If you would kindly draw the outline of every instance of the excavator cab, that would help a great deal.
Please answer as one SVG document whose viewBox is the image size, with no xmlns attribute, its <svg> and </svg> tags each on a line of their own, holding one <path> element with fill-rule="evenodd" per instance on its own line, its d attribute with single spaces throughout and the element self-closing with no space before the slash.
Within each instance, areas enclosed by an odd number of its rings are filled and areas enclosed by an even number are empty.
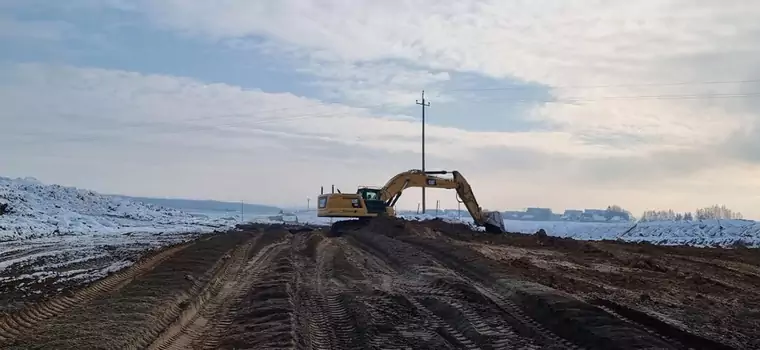
<svg viewBox="0 0 760 350">
<path fill-rule="evenodd" d="M 380 215 L 386 213 L 386 209 L 387 205 L 381 198 L 381 189 L 377 188 L 362 187 L 357 190 L 357 194 L 359 194 L 364 200 L 366 207 L 368 213 L 372 213 Z"/>
</svg>

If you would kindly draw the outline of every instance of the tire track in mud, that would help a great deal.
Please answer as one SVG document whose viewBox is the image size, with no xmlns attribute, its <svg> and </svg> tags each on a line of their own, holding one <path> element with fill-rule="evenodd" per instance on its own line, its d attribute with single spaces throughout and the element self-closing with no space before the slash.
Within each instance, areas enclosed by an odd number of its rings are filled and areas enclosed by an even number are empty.
<svg viewBox="0 0 760 350">
<path fill-rule="evenodd" d="M 287 247 L 290 238 L 282 234 L 268 236 L 268 240 L 277 239 L 273 242 L 261 244 L 259 248 L 252 251 L 253 255 L 247 260 L 241 275 L 228 294 L 219 296 L 222 302 L 222 307 L 212 308 L 205 312 L 213 313 L 213 316 L 207 318 L 212 321 L 205 329 L 201 337 L 197 337 L 193 343 L 194 348 L 214 349 L 221 348 L 224 337 L 234 333 L 237 326 L 236 322 L 241 318 L 242 308 L 245 297 L 249 296 L 251 290 L 255 289 L 276 260 Z"/>
<path fill-rule="evenodd" d="M 470 249 L 420 237 L 383 235 L 377 228 L 349 232 L 342 237 L 326 238 L 322 231 L 290 233 L 282 228 L 269 228 L 251 232 L 231 232 L 161 251 L 155 263 L 148 259 L 134 266 L 151 265 L 131 278 L 106 278 L 110 286 L 53 314 L 33 308 L 8 323 L 0 323 L 0 334 L 17 335 L 7 348 L 77 348 L 225 349 L 246 348 L 286 349 L 370 349 L 393 348 L 435 349 L 564 349 L 685 348 L 682 344 L 694 346 L 695 339 L 684 340 L 681 334 L 668 333 L 658 324 L 646 326 L 647 321 L 626 310 L 611 312 L 553 291 L 506 278 L 500 274 L 510 267 L 489 260 Z"/>
<path fill-rule="evenodd" d="M 473 281 L 468 281 L 459 277 L 446 277 L 435 279 L 423 288 L 415 288 L 414 299 L 431 312 L 454 331 L 449 331 L 462 346 L 477 346 L 484 349 L 540 349 L 549 348 L 554 349 L 577 348 L 554 335 L 523 314 L 519 309 L 511 308 L 491 291 L 484 288 Z"/>
<path fill-rule="evenodd" d="M 443 246 L 437 242 L 415 238 L 402 238 L 404 242 L 410 243 L 431 254 L 446 265 L 463 273 L 463 280 L 476 289 L 478 295 L 485 297 L 503 310 L 515 331 L 538 341 L 544 346 L 551 346 L 563 348 L 575 348 L 579 345 L 593 349 L 654 348 L 663 349 L 684 348 L 683 344 L 657 332 L 653 332 L 642 325 L 626 322 L 590 304 L 561 295 L 546 288 L 533 291 L 521 290 L 518 285 L 506 280 L 497 281 L 491 274 L 500 270 L 488 267 L 491 262 L 477 256 L 476 252 L 461 247 Z"/>
<path fill-rule="evenodd" d="M 293 298 L 295 342 L 299 348 L 318 349 L 326 348 L 335 349 L 367 349 L 366 338 L 358 325 L 362 322 L 356 311 L 362 307 L 354 298 L 367 278 L 345 253 L 344 247 L 337 238 L 325 238 L 321 232 L 298 236 L 293 242 L 291 259 L 295 268 L 291 285 Z"/>
<path fill-rule="evenodd" d="M 500 317 L 493 315 L 492 310 L 455 298 L 427 296 L 418 298 L 423 305 L 447 323 L 466 338 L 471 339 L 483 348 L 490 349 L 506 349 L 510 348 L 531 349 L 540 349 L 538 345 L 521 337 L 513 331 L 509 324 Z"/>
<path fill-rule="evenodd" d="M 647 331 L 655 335 L 660 337 L 664 340 L 674 342 L 676 339 L 687 346 L 693 348 L 705 349 L 726 350 L 734 349 L 733 347 L 687 332 L 645 313 L 607 300 L 597 299 L 589 301 L 591 304 L 596 306 L 619 318 L 624 321 L 639 325 L 644 325 L 648 327 Z"/>
<path fill-rule="evenodd" d="M 274 245 L 257 259 L 252 259 L 250 282 L 234 303 L 233 307 L 215 330 L 212 337 L 203 344 L 203 348 L 217 348 L 221 349 L 240 348 L 264 348 L 271 349 L 292 347 L 295 341 L 294 336 L 294 299 L 293 280 L 294 268 L 289 249 L 290 242 L 286 242 Z"/>
<path fill-rule="evenodd" d="M 184 349 L 193 345 L 195 340 L 204 334 L 205 330 L 215 318 L 220 309 L 224 309 L 228 300 L 233 297 L 235 292 L 240 291 L 243 272 L 243 268 L 250 250 L 254 249 L 255 243 L 262 237 L 258 235 L 243 245 L 235 249 L 230 256 L 230 261 L 219 275 L 212 280 L 189 306 L 185 308 L 176 321 L 164 330 L 147 349 Z"/>
<path fill-rule="evenodd" d="M 250 233 L 234 232 L 216 235 L 194 241 L 154 266 L 151 270 L 134 279 L 121 282 L 122 287 L 110 293 L 103 293 L 83 304 L 70 309 L 67 313 L 47 322 L 34 334 L 28 334 L 18 339 L 10 348 L 35 348 L 44 347 L 60 349 L 101 348 L 143 348 L 147 346 L 189 306 L 194 298 L 198 298 L 208 286 L 213 286 L 214 279 L 225 271 L 231 259 L 223 258 L 226 254 L 252 237 Z"/>
<path fill-rule="evenodd" d="M 332 279 L 335 273 L 334 264 L 334 258 L 339 248 L 334 239 L 326 239 L 321 235 L 302 236 L 293 246 L 292 260 L 297 268 L 294 276 L 296 316 L 299 322 L 299 338 L 301 345 L 307 348 L 326 349 L 343 348 L 340 339 L 346 339 L 339 335 L 346 329 L 333 327 L 334 322 L 333 317 L 341 317 L 346 315 L 346 311 L 342 309 L 342 305 L 333 301 L 329 306 L 327 302 L 327 295 L 330 290 L 343 289 Z M 305 240 L 305 244 L 300 244 L 300 240 Z"/>
<path fill-rule="evenodd" d="M 367 340 L 365 334 L 360 330 L 359 321 L 361 317 L 358 312 L 362 308 L 357 303 L 354 296 L 364 287 L 367 275 L 363 272 L 355 260 L 349 258 L 345 250 L 345 245 L 340 243 L 340 239 L 326 239 L 318 246 L 316 258 L 315 288 L 309 288 L 317 308 L 311 310 L 313 314 L 321 311 L 325 316 L 321 324 L 328 332 L 329 344 L 332 348 L 347 349 L 367 349 Z"/>
<path fill-rule="evenodd" d="M 41 303 L 36 304 L 8 315 L 0 317 L 0 345 L 12 342 L 20 336 L 32 333 L 37 326 L 57 316 L 74 307 L 91 301 L 100 295 L 117 291 L 135 279 L 148 272 L 178 252 L 189 246 L 195 242 L 190 242 L 170 247 L 148 256 L 142 259 L 135 264 L 70 295 L 58 297 Z"/>
<path fill-rule="evenodd" d="M 371 262 L 372 257 L 381 259 L 393 256 L 391 261 L 384 260 L 399 272 L 392 277 L 398 282 L 380 288 L 391 293 L 390 303 L 379 303 L 387 311 L 398 312 L 402 309 L 415 311 L 404 320 L 397 319 L 390 323 L 381 319 L 369 327 L 375 329 L 369 344 L 378 349 L 389 342 L 402 346 L 414 343 L 416 347 L 437 349 L 442 348 L 523 349 L 540 348 L 537 344 L 515 333 L 507 323 L 494 316 L 492 309 L 480 308 L 482 314 L 469 307 L 467 301 L 453 302 L 454 298 L 463 296 L 438 279 L 422 278 L 430 283 L 420 283 L 420 275 L 457 276 L 456 272 L 441 268 L 442 265 L 426 254 L 404 243 L 385 236 L 372 236 L 360 233 L 348 236 L 349 241 L 367 250 L 363 252 Z"/>
<path fill-rule="evenodd" d="M 397 270 L 399 276 L 393 276 L 398 282 L 392 287 L 393 300 L 408 308 L 416 310 L 414 317 L 423 327 L 408 332 L 434 334 L 438 339 L 432 338 L 428 339 L 429 344 L 418 344 L 423 347 L 478 348 L 490 349 L 529 348 L 574 348 L 515 309 L 503 307 L 505 303 L 496 302 L 474 289 L 466 290 L 470 295 L 464 294 L 456 284 L 444 282 L 448 278 L 462 274 L 455 269 L 443 267 L 448 265 L 416 247 L 405 242 L 381 235 L 357 232 L 350 234 L 350 238 L 359 242 L 358 246 L 381 258 L 393 256 L 393 260 L 388 263 Z M 449 303 L 446 298 L 461 298 L 459 303 Z M 476 307 L 469 307 L 470 303 L 479 305 L 481 312 L 476 312 Z M 468 281 L 460 284 L 472 283 Z"/>
</svg>

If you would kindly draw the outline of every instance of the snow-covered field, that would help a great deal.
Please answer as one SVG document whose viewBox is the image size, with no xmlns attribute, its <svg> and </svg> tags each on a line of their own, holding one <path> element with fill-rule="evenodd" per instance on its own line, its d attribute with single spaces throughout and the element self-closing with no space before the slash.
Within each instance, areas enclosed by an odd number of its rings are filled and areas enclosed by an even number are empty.
<svg viewBox="0 0 760 350">
<path fill-rule="evenodd" d="M 731 246 L 736 244 L 752 247 L 760 247 L 760 222 L 748 220 L 713 220 L 691 221 L 633 222 L 599 223 L 600 222 L 530 221 L 504 220 L 507 231 L 514 232 L 532 234 L 543 228 L 549 235 L 584 240 L 620 240 L 634 242 L 649 242 L 654 244 L 671 245 L 719 246 Z M 320 225 L 330 225 L 330 218 L 321 218 L 316 216 L 316 211 L 296 212 L 299 222 Z M 455 215 L 439 216 L 443 221 L 473 223 L 471 217 L 463 215 L 460 217 Z M 423 220 L 436 218 L 435 214 L 417 215 L 405 215 L 398 215 L 411 220 Z M 255 221 L 268 222 L 266 218 L 261 217 Z"/>
<path fill-rule="evenodd" d="M 8 203 L 10 212 L 0 216 L 0 241 L 35 238 L 64 235 L 145 233 L 169 233 L 211 231 L 220 228 L 233 226 L 238 219 L 231 215 L 227 217 L 217 217 L 193 214 L 113 196 L 104 196 L 88 190 L 52 185 L 45 185 L 34 179 L 12 179 L 0 177 L 0 204 Z"/>
<path fill-rule="evenodd" d="M 88 282 L 131 265 L 146 250 L 192 239 L 198 233 L 231 228 L 240 221 L 233 215 L 190 213 L 114 196 L 101 195 L 91 191 L 55 185 L 45 185 L 34 179 L 12 179 L 0 177 L 0 205 L 7 204 L 6 212 L 0 215 L 0 295 L 10 299 L 4 301 L 11 307 L 14 300 L 38 294 L 60 291 L 66 287 Z"/>
<path fill-rule="evenodd" d="M 45 185 L 34 179 L 12 179 L 0 177 L 0 207 L 8 204 L 0 218 L 0 303 L 10 305 L 14 299 L 63 290 L 67 286 L 75 286 L 101 277 L 130 265 L 146 250 L 192 239 L 196 233 L 232 228 L 242 219 L 235 212 L 191 212 L 159 206 L 119 196 L 101 195 L 91 191 L 55 185 Z M 617 239 L 627 241 L 646 241 L 658 244 L 685 244 L 701 246 L 731 246 L 736 244 L 755 247 L 760 246 L 760 223 L 747 220 L 721 220 L 684 222 L 607 223 L 559 222 L 537 222 L 504 220 L 508 231 L 531 234 L 542 228 L 550 235 L 586 240 Z M 335 220 L 316 217 L 316 210 L 281 215 L 245 213 L 244 220 L 258 222 L 297 222 L 303 224 L 328 225 Z M 457 216 L 452 212 L 441 216 L 443 220 L 473 224 L 468 215 Z M 406 219 L 417 220 L 434 219 L 435 215 L 417 215 L 401 214 Z"/>
<path fill-rule="evenodd" d="M 118 196 L 104 196 L 91 191 L 55 185 L 45 185 L 34 179 L 12 179 L 0 177 L 0 204 L 8 203 L 10 212 L 0 215 L 0 243 L 0 266 L 1 270 L 6 253 L 13 244 L 7 241 L 26 240 L 25 246 L 37 239 L 36 245 L 45 246 L 47 236 L 63 244 L 85 247 L 107 240 L 110 244 L 140 244 L 150 241 L 158 241 L 153 234 L 160 234 L 166 237 L 180 233 L 209 231 L 230 228 L 241 221 L 236 213 L 213 213 L 189 212 L 145 203 Z M 628 241 L 646 241 L 657 244 L 680 244 L 716 246 L 729 246 L 735 244 L 750 246 L 760 246 L 760 223 L 748 220 L 726 220 L 624 223 L 550 222 L 505 220 L 505 225 L 509 231 L 529 234 L 544 229 L 549 235 L 586 240 L 617 239 Z M 319 218 L 312 210 L 297 212 L 292 216 L 286 215 L 281 219 L 328 226 L 333 221 L 329 218 Z M 441 215 L 444 220 L 472 223 L 472 219 L 467 215 L 458 216 L 452 212 Z M 243 219 L 260 222 L 272 222 L 273 215 L 258 216 L 251 213 L 247 213 Z M 399 215 L 408 219 L 418 220 L 435 218 L 434 213 L 423 215 Z M 59 238 L 67 236 L 79 236 L 79 238 Z"/>
</svg>

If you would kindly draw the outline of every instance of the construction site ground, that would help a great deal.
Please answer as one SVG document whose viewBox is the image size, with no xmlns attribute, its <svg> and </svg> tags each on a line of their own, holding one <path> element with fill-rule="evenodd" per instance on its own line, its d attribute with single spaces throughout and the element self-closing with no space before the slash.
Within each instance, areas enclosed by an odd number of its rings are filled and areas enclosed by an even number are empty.
<svg viewBox="0 0 760 350">
<path fill-rule="evenodd" d="M 586 242 L 548 236 L 512 234 L 494 235 L 471 231 L 468 226 L 440 221 L 409 222 L 398 219 L 378 219 L 364 227 L 348 227 L 340 237 L 327 237 L 327 229 L 297 230 L 280 225 L 246 225 L 232 232 L 209 234 L 144 254 L 135 265 L 91 283 L 35 293 L 36 297 L 0 316 L 0 348 L 11 349 L 381 349 L 760 349 L 760 255 L 757 250 L 678 247 L 613 242 Z"/>
</svg>

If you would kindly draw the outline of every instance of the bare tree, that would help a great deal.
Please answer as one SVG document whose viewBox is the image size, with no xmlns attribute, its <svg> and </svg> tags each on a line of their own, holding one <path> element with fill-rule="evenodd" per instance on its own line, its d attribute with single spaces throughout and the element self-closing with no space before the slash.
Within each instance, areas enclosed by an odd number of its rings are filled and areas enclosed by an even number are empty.
<svg viewBox="0 0 760 350">
<path fill-rule="evenodd" d="M 701 208 L 696 210 L 696 218 L 699 220 L 729 219 L 742 219 L 743 215 L 739 212 L 736 212 L 728 208 L 724 205 L 714 205 L 709 207 Z"/>
</svg>

